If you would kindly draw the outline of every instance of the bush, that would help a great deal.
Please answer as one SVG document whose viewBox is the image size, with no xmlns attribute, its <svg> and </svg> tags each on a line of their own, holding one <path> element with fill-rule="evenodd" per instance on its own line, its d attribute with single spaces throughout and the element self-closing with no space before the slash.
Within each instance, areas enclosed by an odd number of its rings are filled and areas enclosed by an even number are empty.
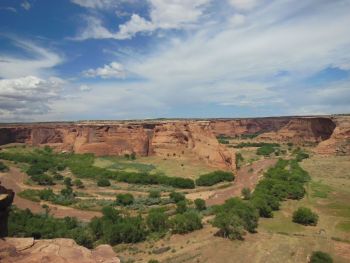
<svg viewBox="0 0 350 263">
<path fill-rule="evenodd" d="M 206 209 L 206 204 L 204 200 L 199 198 L 198 198 L 194 200 L 195 205 L 197 210 L 200 211 L 202 211 Z"/>
<path fill-rule="evenodd" d="M 147 262 L 149 263 L 159 263 L 159 261 L 154 259 L 152 259 Z"/>
<path fill-rule="evenodd" d="M 1 162 L 0 160 L 0 172 L 5 172 L 9 171 L 8 165 L 7 167 L 3 162 Z"/>
<path fill-rule="evenodd" d="M 310 263 L 333 263 L 333 260 L 331 256 L 327 253 L 320 251 L 317 251 L 313 252 L 311 257 L 310 259 Z"/>
<path fill-rule="evenodd" d="M 134 203 L 134 198 L 132 194 L 128 193 L 124 194 L 118 194 L 116 198 L 116 201 L 117 205 L 126 206 L 130 205 Z"/>
<path fill-rule="evenodd" d="M 166 231 L 166 230 L 168 226 L 168 217 L 164 212 L 162 209 L 151 209 L 146 219 L 147 225 L 150 231 L 153 232 L 161 232 Z"/>
<path fill-rule="evenodd" d="M 251 197 L 251 192 L 249 188 L 246 187 L 242 189 L 241 193 L 242 195 L 244 200 L 249 200 Z"/>
<path fill-rule="evenodd" d="M 153 190 L 149 192 L 149 198 L 160 198 L 160 192 L 157 190 Z"/>
<path fill-rule="evenodd" d="M 198 213 L 191 211 L 189 211 L 182 214 L 177 214 L 170 220 L 170 224 L 172 228 L 172 232 L 182 234 L 191 232 L 202 228 L 201 218 L 199 217 Z"/>
<path fill-rule="evenodd" d="M 72 183 L 72 179 L 69 177 L 65 177 L 64 179 L 64 183 L 67 187 L 71 187 L 73 184 Z"/>
<path fill-rule="evenodd" d="M 264 145 L 258 148 L 256 154 L 259 155 L 268 156 L 275 151 L 275 149 L 273 145 L 267 144 L 269 145 Z"/>
<path fill-rule="evenodd" d="M 176 208 L 176 213 L 180 213 L 181 214 L 185 212 L 186 212 L 187 209 L 187 205 L 186 200 L 182 200 L 176 203 L 177 207 Z"/>
<path fill-rule="evenodd" d="M 211 186 L 220 182 L 227 181 L 232 181 L 234 180 L 234 176 L 231 172 L 221 171 L 216 171 L 202 175 L 195 181 L 197 186 Z"/>
<path fill-rule="evenodd" d="M 213 226 L 219 228 L 219 232 L 218 233 L 219 235 L 224 237 L 225 238 L 242 240 L 245 231 L 244 230 L 244 223 L 243 219 L 238 216 L 234 211 L 231 211 L 227 212 L 221 212 L 217 214 L 213 222 Z"/>
<path fill-rule="evenodd" d="M 36 182 L 40 185 L 54 185 L 53 179 L 49 176 L 45 174 L 38 174 L 31 176 L 31 179 L 35 182 Z"/>
<path fill-rule="evenodd" d="M 175 203 L 178 203 L 180 201 L 185 200 L 185 196 L 181 193 L 175 192 L 171 192 L 169 196 Z"/>
<path fill-rule="evenodd" d="M 217 226 L 222 225 L 223 228 L 227 222 L 226 217 L 222 214 L 228 214 L 231 216 L 235 215 L 241 219 L 242 227 L 249 232 L 254 233 L 258 225 L 258 221 L 259 217 L 258 213 L 255 207 L 254 207 L 248 203 L 244 202 L 238 198 L 232 198 L 227 200 L 223 205 L 213 207 L 213 211 L 216 217 L 220 218 L 216 221 Z M 223 233 L 227 233 L 225 229 L 220 229 Z M 235 226 L 238 221 L 239 220 L 235 220 L 234 222 Z M 214 221 L 215 223 L 215 218 Z"/>
<path fill-rule="evenodd" d="M 293 214 L 293 222 L 305 225 L 310 225 L 314 226 L 317 225 L 318 219 L 318 215 L 310 210 L 309 208 L 301 207 L 300 206 Z"/>
<path fill-rule="evenodd" d="M 73 183 L 76 187 L 82 189 L 80 188 L 84 188 L 84 184 L 83 183 L 80 179 L 77 179 L 73 181 Z"/>
<path fill-rule="evenodd" d="M 241 164 L 244 160 L 244 159 L 241 153 L 236 153 L 235 156 L 235 162 L 237 169 L 240 169 L 241 165 Z"/>
<path fill-rule="evenodd" d="M 106 178 L 99 178 L 97 182 L 97 186 L 102 187 L 107 187 L 111 185 L 110 181 Z"/>
<path fill-rule="evenodd" d="M 61 174 L 57 173 L 56 172 L 53 176 L 53 179 L 59 181 L 59 180 L 63 180 L 64 178 Z"/>
</svg>

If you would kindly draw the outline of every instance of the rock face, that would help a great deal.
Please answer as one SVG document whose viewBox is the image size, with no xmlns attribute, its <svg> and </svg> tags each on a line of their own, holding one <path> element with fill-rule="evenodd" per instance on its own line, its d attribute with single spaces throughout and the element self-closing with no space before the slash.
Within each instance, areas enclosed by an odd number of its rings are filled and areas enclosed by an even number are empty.
<svg viewBox="0 0 350 263">
<path fill-rule="evenodd" d="M 233 150 L 220 145 L 210 127 L 208 122 L 184 121 L 171 121 L 167 122 L 117 122 L 101 124 L 102 123 L 79 123 L 73 124 L 69 123 L 51 124 L 44 125 L 40 124 L 23 125 L 11 126 L 0 128 L 0 132 L 1 144 L 20 142 L 36 146 L 47 145 L 55 148 L 60 151 L 73 151 L 77 153 L 93 153 L 98 156 L 115 155 L 120 155 L 134 153 L 139 156 L 148 156 L 155 155 L 167 158 L 175 158 L 183 156 L 189 156 L 203 160 L 210 165 L 218 168 L 235 170 L 235 155 Z"/>
<path fill-rule="evenodd" d="M 90 250 L 84 247 L 77 245 L 73 239 L 65 239 L 35 240 L 32 238 L 7 238 L 4 240 L 0 240 L 0 262 L 7 263 L 35 263 L 39 262 L 62 263 L 120 263 L 119 259 L 116 255 L 111 246 L 107 245 L 101 245 L 92 250 Z"/>
<path fill-rule="evenodd" d="M 238 135 L 249 134 L 259 134 L 257 140 L 284 141 L 290 141 L 298 144 L 309 143 L 317 144 L 323 141 L 318 148 L 318 153 L 349 153 L 348 141 L 349 137 L 348 121 L 350 116 L 323 117 L 290 117 L 235 119 L 219 119 L 203 121 L 195 120 L 145 121 L 78 122 L 72 123 L 23 124 L 4 125 L 0 126 L 0 145 L 11 143 L 25 143 L 36 146 L 49 145 L 60 151 L 73 151 L 77 153 L 93 153 L 98 156 L 111 155 L 120 155 L 134 153 L 139 156 L 150 156 L 155 155 L 167 158 L 190 157 L 204 160 L 211 166 L 228 169 L 235 169 L 235 153 L 233 149 L 220 145 L 215 137 L 221 135 L 234 137 Z"/>
<path fill-rule="evenodd" d="M 221 120 L 212 120 L 210 124 L 211 127 L 216 136 L 223 135 L 233 137 L 245 134 L 259 134 L 267 132 L 277 131 L 287 124 L 291 118 L 289 117 L 279 117 L 277 118 L 257 118 L 243 119 Z"/>
<path fill-rule="evenodd" d="M 346 155 L 350 155 L 350 117 L 342 116 L 340 117 L 334 119 L 334 120 L 336 124 L 336 127 L 333 132 L 329 139 L 323 141 L 316 147 L 315 152 L 319 153 L 320 154 L 329 154 Z"/>
<path fill-rule="evenodd" d="M 318 143 L 329 138 L 332 134 L 334 129 L 335 129 L 336 125 L 330 118 L 324 118 L 318 117 L 316 118 L 311 117 L 307 118 L 295 118 L 291 119 L 288 123 L 279 129 L 279 130 L 261 134 L 257 138 L 264 140 L 283 141 L 287 141 L 295 143 L 303 143 L 305 142 Z"/>
</svg>

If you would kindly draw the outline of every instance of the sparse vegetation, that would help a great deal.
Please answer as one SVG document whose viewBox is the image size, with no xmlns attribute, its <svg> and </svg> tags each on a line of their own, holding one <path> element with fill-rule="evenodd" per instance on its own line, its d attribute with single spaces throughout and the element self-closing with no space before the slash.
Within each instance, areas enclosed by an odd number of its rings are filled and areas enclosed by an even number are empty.
<svg viewBox="0 0 350 263">
<path fill-rule="evenodd" d="M 200 176 L 196 181 L 196 185 L 201 186 L 211 186 L 218 183 L 225 181 L 232 181 L 234 180 L 234 176 L 231 172 L 221 171 L 213 171 L 215 172 L 208 173 Z"/>
<path fill-rule="evenodd" d="M 313 252 L 310 259 L 310 263 L 333 263 L 333 260 L 331 256 L 327 253 L 320 251 L 316 251 L 314 252 Z"/>
<path fill-rule="evenodd" d="M 116 203 L 117 205 L 126 206 L 130 205 L 134 203 L 134 197 L 133 195 L 129 193 L 124 193 L 126 194 L 118 194 L 116 198 Z"/>
<path fill-rule="evenodd" d="M 199 198 L 195 199 L 194 202 L 195 206 L 198 211 L 202 211 L 206 209 L 206 204 L 204 200 Z"/>
<path fill-rule="evenodd" d="M 99 187 L 107 187 L 111 185 L 110 181 L 106 178 L 102 178 L 102 177 L 98 179 L 97 184 Z"/>
<path fill-rule="evenodd" d="M 304 207 L 299 207 L 293 214 L 293 222 L 305 225 L 309 225 L 313 226 L 317 225 L 318 219 L 318 215 L 315 213 L 311 211 L 311 209 Z"/>
<path fill-rule="evenodd" d="M 9 170 L 8 166 L 7 166 L 2 162 L 0 160 L 0 172 L 7 172 Z"/>
</svg>

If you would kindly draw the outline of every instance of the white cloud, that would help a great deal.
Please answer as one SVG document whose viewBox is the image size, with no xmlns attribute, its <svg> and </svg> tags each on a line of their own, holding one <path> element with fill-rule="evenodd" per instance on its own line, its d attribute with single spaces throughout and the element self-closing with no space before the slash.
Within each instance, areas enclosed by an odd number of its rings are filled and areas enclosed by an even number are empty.
<svg viewBox="0 0 350 263">
<path fill-rule="evenodd" d="M 72 3 L 79 5 L 86 8 L 101 9 L 106 9 L 112 7 L 116 5 L 118 1 L 114 0 L 71 0 Z"/>
<path fill-rule="evenodd" d="M 211 0 L 194 0 L 190 1 L 186 0 L 149 0 L 150 6 L 150 21 L 137 14 L 132 14 L 130 20 L 123 24 L 119 25 L 119 29 L 117 32 L 113 32 L 104 27 L 99 19 L 92 17 L 87 17 L 86 19 L 87 25 L 81 33 L 73 39 L 80 40 L 84 40 L 90 38 L 100 39 L 104 38 L 125 39 L 129 39 L 139 32 L 152 32 L 158 29 L 182 29 L 191 27 L 197 24 L 204 13 L 205 8 Z"/>
<path fill-rule="evenodd" d="M 247 10 L 251 9 L 255 7 L 260 3 L 258 2 L 262 2 L 262 0 L 228 0 L 231 5 L 235 8 L 239 10 Z"/>
<path fill-rule="evenodd" d="M 83 72 L 83 75 L 87 77 L 100 77 L 105 79 L 110 78 L 125 78 L 126 74 L 126 72 L 124 68 L 124 66 L 117 62 L 113 62 L 108 65 L 104 65 L 103 67 L 95 69 L 90 69 Z"/>
<path fill-rule="evenodd" d="M 81 91 L 86 92 L 91 91 L 91 87 L 88 86 L 84 84 L 80 86 L 79 89 Z"/>
<path fill-rule="evenodd" d="M 11 7 L 0 7 L 0 10 L 4 10 L 9 11 L 15 13 L 17 13 L 17 10 L 15 8 Z"/>
<path fill-rule="evenodd" d="M 12 55 L 12 56 L 0 54 L 0 78 L 16 78 L 25 76 L 29 75 L 44 76 L 50 75 L 51 68 L 63 62 L 63 58 L 59 55 L 49 50 L 35 44 L 31 42 L 18 39 L 12 39 L 15 45 L 22 51 L 26 52 L 30 56 L 23 57 Z"/>
<path fill-rule="evenodd" d="M 26 118 L 26 116 L 30 116 L 44 114 L 50 111 L 50 107 L 49 104 L 53 101 L 60 99 L 62 90 L 65 83 L 62 79 L 54 77 L 49 78 L 46 80 L 33 76 L 26 76 L 26 77 L 11 79 L 0 79 L 0 118 L 1 120 L 12 118 L 14 119 L 19 118 Z"/>
<path fill-rule="evenodd" d="M 21 7 L 28 11 L 31 7 L 31 4 L 26 0 L 21 3 Z"/>
</svg>

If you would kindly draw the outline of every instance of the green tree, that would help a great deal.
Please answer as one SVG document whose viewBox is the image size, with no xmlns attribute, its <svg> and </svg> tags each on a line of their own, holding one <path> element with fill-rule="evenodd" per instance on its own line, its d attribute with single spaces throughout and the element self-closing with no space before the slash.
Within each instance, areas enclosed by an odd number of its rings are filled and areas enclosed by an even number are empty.
<svg viewBox="0 0 350 263">
<path fill-rule="evenodd" d="M 186 200 L 182 200 L 176 203 L 177 208 L 176 206 L 176 213 L 181 213 L 181 214 L 187 211 L 187 205 Z"/>
<path fill-rule="evenodd" d="M 73 184 L 72 183 L 72 179 L 69 177 L 65 177 L 64 179 L 64 183 L 67 187 L 71 187 Z"/>
<path fill-rule="evenodd" d="M 146 219 L 147 225 L 150 231 L 155 232 L 161 232 L 166 231 L 166 230 L 168 226 L 168 217 L 163 210 L 158 208 L 159 209 L 151 209 Z"/>
<path fill-rule="evenodd" d="M 73 181 L 73 183 L 76 187 L 82 189 L 80 188 L 84 188 L 84 184 L 83 183 L 80 179 L 77 179 Z"/>
<path fill-rule="evenodd" d="M 185 200 L 185 196 L 181 193 L 175 192 L 171 192 L 169 196 L 172 200 L 176 203 L 180 201 Z"/>
<path fill-rule="evenodd" d="M 202 211 L 206 209 L 206 204 L 204 200 L 199 198 L 198 198 L 194 200 L 195 205 L 197 210 L 200 211 Z"/>
<path fill-rule="evenodd" d="M 241 195 L 242 194 L 244 200 L 249 200 L 251 197 L 251 192 L 249 188 L 245 187 L 242 189 Z"/>
<path fill-rule="evenodd" d="M 100 187 L 107 187 L 111 185 L 110 181 L 106 178 L 99 178 L 97 182 L 97 185 Z"/>
<path fill-rule="evenodd" d="M 311 257 L 310 259 L 310 263 L 333 263 L 333 260 L 331 256 L 327 253 L 320 251 L 317 251 L 313 252 Z"/>
<path fill-rule="evenodd" d="M 134 203 L 134 197 L 133 195 L 129 193 L 124 193 L 126 194 L 118 194 L 116 198 L 116 201 L 117 205 L 126 206 L 130 205 Z"/>
<path fill-rule="evenodd" d="M 299 207 L 293 214 L 293 222 L 305 225 L 310 225 L 314 226 L 317 225 L 318 219 L 318 215 L 310 210 L 309 208 L 303 207 Z"/>
<path fill-rule="evenodd" d="M 242 240 L 245 232 L 244 229 L 244 223 L 243 219 L 238 216 L 234 211 L 231 211 L 227 212 L 221 212 L 217 214 L 213 222 L 213 225 L 218 228 L 219 228 L 219 234 L 225 238 Z"/>
<path fill-rule="evenodd" d="M 171 228 L 173 233 L 177 233 L 182 234 L 194 231 L 195 230 L 201 229 L 203 227 L 202 225 L 200 216 L 196 212 L 192 211 L 188 211 L 182 214 L 176 214 L 170 221 Z"/>
</svg>

